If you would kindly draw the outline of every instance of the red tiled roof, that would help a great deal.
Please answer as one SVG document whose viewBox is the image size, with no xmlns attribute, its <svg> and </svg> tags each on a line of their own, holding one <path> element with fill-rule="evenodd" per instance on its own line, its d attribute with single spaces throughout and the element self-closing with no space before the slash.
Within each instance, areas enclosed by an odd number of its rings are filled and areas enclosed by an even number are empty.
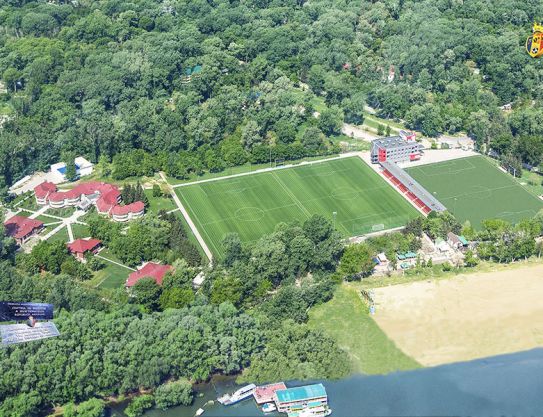
<svg viewBox="0 0 543 417">
<path fill-rule="evenodd" d="M 56 192 L 58 190 L 57 189 L 56 185 L 50 182 L 44 181 L 44 182 L 36 186 L 34 189 L 35 194 L 37 198 L 44 198 L 50 193 Z"/>
<path fill-rule="evenodd" d="M 15 215 L 9 219 L 4 222 L 5 227 L 7 235 L 8 235 L 17 239 L 23 238 L 27 236 L 33 232 L 37 228 L 41 227 L 44 223 L 38 220 L 26 218 L 26 217 Z"/>
<path fill-rule="evenodd" d="M 172 265 L 163 265 L 151 262 L 149 262 L 139 270 L 134 272 L 129 275 L 126 284 L 127 287 L 131 287 L 136 284 L 139 280 L 143 278 L 148 277 L 154 278 L 158 285 L 161 285 L 164 276 L 168 271 L 172 269 Z"/>
<path fill-rule="evenodd" d="M 79 253 L 83 254 L 88 251 L 91 251 L 101 244 L 101 241 L 97 239 L 78 239 L 66 245 L 71 253 Z"/>
<path fill-rule="evenodd" d="M 261 404 L 273 401 L 273 398 L 276 391 L 281 390 L 288 389 L 283 381 L 278 383 L 274 383 L 267 385 L 261 386 L 257 386 L 253 394 L 257 404 Z"/>
<path fill-rule="evenodd" d="M 139 201 L 123 206 L 118 205 L 113 208 L 112 213 L 114 215 L 125 215 L 129 213 L 136 213 L 140 212 L 145 209 L 143 208 L 145 207 L 143 202 L 142 201 Z"/>
<path fill-rule="evenodd" d="M 90 195 L 99 193 L 99 197 L 96 201 L 96 205 L 99 212 L 104 213 L 108 213 L 113 210 L 113 213 L 117 215 L 125 215 L 129 213 L 137 213 L 144 210 L 144 204 L 140 201 L 124 206 L 119 206 L 119 199 L 121 194 L 117 186 L 107 183 L 93 181 L 77 184 L 73 189 L 65 191 L 57 191 L 55 184 L 44 182 L 34 189 L 38 198 L 45 198 L 47 195 L 50 202 L 61 202 L 67 199 L 75 199 L 83 195 Z M 52 190 L 43 195 L 42 189 Z M 51 186 L 55 187 L 52 189 Z"/>
</svg>

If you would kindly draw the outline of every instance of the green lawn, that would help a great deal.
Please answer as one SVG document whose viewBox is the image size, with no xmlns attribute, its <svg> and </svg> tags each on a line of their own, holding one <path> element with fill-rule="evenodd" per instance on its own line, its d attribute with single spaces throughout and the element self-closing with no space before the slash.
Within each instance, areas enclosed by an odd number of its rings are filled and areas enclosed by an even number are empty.
<svg viewBox="0 0 543 417">
<path fill-rule="evenodd" d="M 88 226 L 75 223 L 71 225 L 73 234 L 74 235 L 74 239 L 86 238 L 91 237 L 89 228 Z"/>
<path fill-rule="evenodd" d="M 71 216 L 76 211 L 75 207 L 65 207 L 63 208 L 50 208 L 44 213 L 51 215 L 59 217 L 67 218 Z"/>
<path fill-rule="evenodd" d="M 26 199 L 20 203 L 20 204 L 16 207 L 25 209 L 24 208 L 37 211 L 37 210 L 41 207 L 37 205 L 36 200 L 34 196 L 30 196 L 30 198 Z"/>
<path fill-rule="evenodd" d="M 36 217 L 36 219 L 45 223 L 45 224 L 54 223 L 58 225 L 62 221 L 56 218 L 50 217 L 46 215 L 39 215 L 41 216 Z"/>
<path fill-rule="evenodd" d="M 117 288 L 122 287 L 129 275 L 132 271 L 124 267 L 105 261 L 105 267 L 100 270 L 95 272 L 95 275 L 92 281 L 96 283 L 99 287 L 109 289 L 113 289 Z"/>
<path fill-rule="evenodd" d="M 64 226 L 64 227 L 51 236 L 47 241 L 51 243 L 54 242 L 58 241 L 67 242 L 69 241 L 69 237 L 68 232 L 66 226 Z M 51 226 L 54 228 L 58 226 L 59 225 L 55 226 Z"/>
<path fill-rule="evenodd" d="M 531 194 L 524 188 L 511 176 L 499 170 L 492 162 L 481 156 L 474 156 L 445 162 L 410 168 L 407 171 L 451 211 L 461 223 L 469 219 L 473 227 L 479 228 L 483 219 L 500 218 L 515 223 L 525 218 L 534 216 L 543 206 L 543 201 Z"/>
<path fill-rule="evenodd" d="M 105 267 L 95 273 L 95 275 L 92 280 L 92 284 L 105 288 L 112 289 L 121 287 L 125 282 L 129 274 L 134 271 L 125 267 L 100 259 L 105 263 Z M 110 252 L 107 247 L 99 252 L 99 255 L 104 258 L 112 260 L 123 264 L 117 257 Z"/>
<path fill-rule="evenodd" d="M 156 213 L 162 210 L 170 211 L 177 208 L 172 198 L 169 198 L 169 194 L 163 197 L 154 197 L 152 189 L 148 189 L 144 191 L 149 201 L 149 211 Z"/>
<path fill-rule="evenodd" d="M 177 193 L 206 242 L 217 256 L 222 256 L 221 242 L 225 234 L 236 231 L 244 242 L 253 241 L 265 234 L 272 232 L 279 222 L 304 221 L 314 214 L 321 214 L 332 220 L 336 211 L 336 227 L 345 236 L 359 235 L 376 230 L 387 229 L 403 225 L 417 214 L 416 210 L 408 203 L 373 170 L 357 157 L 348 158 L 245 176 L 176 188 Z"/>
<path fill-rule="evenodd" d="M 363 303 L 355 287 L 344 284 L 337 289 L 333 299 L 326 303 L 311 309 L 309 324 L 313 328 L 322 330 L 335 339 L 340 347 L 347 352 L 352 362 L 352 371 L 370 374 L 381 374 L 395 371 L 412 369 L 421 367 L 416 361 L 403 353 L 395 345 L 379 327 L 369 314 L 367 305 Z"/>
</svg>

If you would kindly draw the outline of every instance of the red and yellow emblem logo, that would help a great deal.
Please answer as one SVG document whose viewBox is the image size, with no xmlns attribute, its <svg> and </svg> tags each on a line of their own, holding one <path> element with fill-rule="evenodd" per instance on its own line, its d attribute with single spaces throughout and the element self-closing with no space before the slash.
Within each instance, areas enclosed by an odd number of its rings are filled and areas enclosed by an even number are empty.
<svg viewBox="0 0 543 417">
<path fill-rule="evenodd" d="M 529 55 L 535 58 L 540 57 L 543 53 L 543 26 L 536 23 L 534 23 L 533 27 L 533 31 L 532 35 L 527 38 L 526 45 L 526 49 Z"/>
</svg>

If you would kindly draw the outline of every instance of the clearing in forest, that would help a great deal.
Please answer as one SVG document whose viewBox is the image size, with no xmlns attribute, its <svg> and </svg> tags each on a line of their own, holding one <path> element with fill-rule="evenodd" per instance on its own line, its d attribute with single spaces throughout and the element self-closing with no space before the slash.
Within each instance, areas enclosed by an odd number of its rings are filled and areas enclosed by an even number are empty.
<svg viewBox="0 0 543 417">
<path fill-rule="evenodd" d="M 345 236 L 353 236 L 375 231 L 402 226 L 410 219 L 417 216 L 417 211 L 376 173 L 357 156 L 330 161 L 315 163 L 246 176 L 201 183 L 176 188 L 176 192 L 211 250 L 218 256 L 222 255 L 221 241 L 228 232 L 237 232 L 243 242 L 255 241 L 263 235 L 272 232 L 279 222 L 304 221 L 314 214 L 321 214 L 335 222 L 336 228 Z"/>
<path fill-rule="evenodd" d="M 501 171 L 483 156 L 476 156 L 409 168 L 407 172 L 437 198 L 462 223 L 468 219 L 473 227 L 479 228 L 484 219 L 499 218 L 515 223 L 523 219 L 533 217 L 543 206 L 543 202 L 525 189 L 510 175 Z"/>
</svg>

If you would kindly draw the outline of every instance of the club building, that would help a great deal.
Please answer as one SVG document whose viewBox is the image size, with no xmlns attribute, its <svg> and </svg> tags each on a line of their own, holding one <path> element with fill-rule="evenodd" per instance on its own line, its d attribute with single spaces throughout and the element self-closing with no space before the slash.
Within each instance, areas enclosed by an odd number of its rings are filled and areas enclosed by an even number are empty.
<svg viewBox="0 0 543 417">
<path fill-rule="evenodd" d="M 423 146 L 416 142 L 414 133 L 401 130 L 398 136 L 377 139 L 372 141 L 371 154 L 371 162 L 375 164 L 382 162 L 392 162 L 396 163 L 403 162 L 412 161 L 420 159 Z"/>
<path fill-rule="evenodd" d="M 416 142 L 416 138 L 415 133 L 401 130 L 398 136 L 377 139 L 372 141 L 371 154 L 371 162 L 374 164 L 379 164 L 384 177 L 419 210 L 426 215 L 433 211 L 442 212 L 447 208 L 420 184 L 398 165 L 398 163 L 413 161 L 421 159 L 423 146 Z"/>
<path fill-rule="evenodd" d="M 305 386 L 285 389 L 276 391 L 274 400 L 276 404 L 278 412 L 288 413 L 289 415 L 296 415 L 300 411 L 307 408 L 313 408 L 318 409 L 327 407 L 328 403 L 327 393 L 323 384 L 314 384 Z"/>
<path fill-rule="evenodd" d="M 116 185 L 100 182 L 87 182 L 76 185 L 73 189 L 60 192 L 55 184 L 48 182 L 43 182 L 34 188 L 36 201 L 38 205 L 44 205 L 48 204 L 54 208 L 61 208 L 73 206 L 86 211 L 91 205 L 95 205 L 98 213 L 106 215 L 118 222 L 123 222 L 144 216 L 145 206 L 142 201 L 138 201 L 125 205 L 121 205 L 121 193 Z"/>
</svg>

